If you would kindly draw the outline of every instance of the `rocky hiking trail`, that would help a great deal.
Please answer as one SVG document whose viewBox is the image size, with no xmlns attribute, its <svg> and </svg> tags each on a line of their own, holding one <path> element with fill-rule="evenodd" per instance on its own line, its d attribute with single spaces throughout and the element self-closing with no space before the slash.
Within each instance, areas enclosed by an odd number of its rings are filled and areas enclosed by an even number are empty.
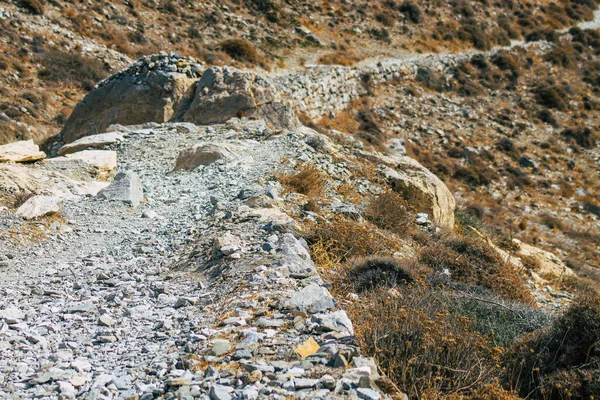
<svg viewBox="0 0 600 400">
<path fill-rule="evenodd" d="M 3 251 L 0 315 L 0 397 L 19 398 L 154 398 L 163 394 L 167 398 L 284 398 L 292 394 L 312 398 L 355 397 L 375 399 L 382 395 L 370 388 L 377 372 L 372 360 L 360 358 L 352 338 L 352 324 L 343 311 L 336 311 L 335 302 L 319 279 L 305 246 L 292 235 L 294 222 L 274 205 L 280 188 L 271 176 L 283 157 L 310 159 L 318 156 L 303 142 L 301 133 L 290 133 L 265 141 L 272 133 L 263 123 L 232 123 L 202 128 L 189 124 L 170 124 L 123 128 L 124 141 L 115 145 L 121 170 L 138 175 L 144 186 L 144 203 L 135 208 L 122 202 L 109 202 L 90 197 L 65 204 L 62 213 L 69 222 L 44 241 Z M 195 143 L 214 140 L 227 141 L 232 157 L 189 172 L 172 171 L 179 151 Z M 2 213 L 3 225 L 17 222 L 5 219 L 15 218 Z M 346 365 L 354 355 L 353 365 L 348 369 L 333 368 Z M 193 243 L 192 252 L 185 251 Z"/>
<path fill-rule="evenodd" d="M 324 67 L 266 77 L 226 67 L 214 67 L 202 73 L 201 63 L 174 55 L 149 56 L 98 86 L 67 122 L 64 132 L 46 151 L 52 157 L 38 165 L 0 164 L 0 186 L 60 198 L 60 217 L 52 223 L 24 221 L 20 215 L 0 208 L 0 273 L 0 398 L 171 399 L 344 398 L 377 399 L 390 397 L 377 388 L 386 384 L 372 358 L 361 357 L 350 320 L 330 295 L 326 284 L 319 276 L 293 218 L 285 212 L 287 198 L 273 174 L 284 170 L 282 159 L 315 163 L 335 181 L 355 179 L 345 163 L 335 157 L 328 139 L 301 125 L 290 109 L 315 118 L 337 113 L 366 91 L 363 76 L 368 75 L 373 84 L 415 76 L 420 65 L 443 69 L 472 54 L 424 55 L 402 59 L 369 61 L 356 68 Z M 384 179 L 408 182 L 435 200 L 423 224 L 453 225 L 454 198 L 445 186 L 430 172 L 400 153 L 386 157 L 356 148 L 355 153 L 378 164 Z M 14 241 L 10 234 L 26 226 L 45 237 Z M 349 204 L 332 202 L 333 213 L 357 213 Z M 34 195 L 29 212 L 35 212 L 48 205 Z M 378 193 L 369 182 L 355 181 L 364 193 Z M 112 132 L 103 136 L 76 137 L 86 130 L 85 134 Z M 115 105 L 128 104 L 115 114 Z M 542 49 L 550 44 L 536 43 Z"/>
</svg>

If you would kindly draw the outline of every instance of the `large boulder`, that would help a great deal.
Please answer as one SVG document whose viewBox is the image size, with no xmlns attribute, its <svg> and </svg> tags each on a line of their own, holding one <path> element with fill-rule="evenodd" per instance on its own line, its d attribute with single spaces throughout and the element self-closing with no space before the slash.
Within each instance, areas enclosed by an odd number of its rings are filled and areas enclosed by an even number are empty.
<svg viewBox="0 0 600 400">
<path fill-rule="evenodd" d="M 48 215 L 60 213 L 62 205 L 62 199 L 55 196 L 49 196 L 37 195 L 30 198 L 16 210 L 16 214 L 28 220 Z"/>
<path fill-rule="evenodd" d="M 221 123 L 235 117 L 247 117 L 264 119 L 276 129 L 294 129 L 301 125 L 294 113 L 280 101 L 277 91 L 271 82 L 263 77 L 250 72 L 245 72 L 231 67 L 212 67 L 206 71 L 196 86 L 194 97 L 188 108 L 182 111 L 181 118 L 185 121 L 197 124 L 206 124 Z"/>
<path fill-rule="evenodd" d="M 382 166 L 382 173 L 388 181 L 393 190 L 401 194 L 406 198 L 410 205 L 420 212 L 427 212 L 432 218 L 434 223 L 439 226 L 451 230 L 454 228 L 454 212 L 456 204 L 452 194 L 444 183 L 439 178 L 426 168 L 416 161 L 408 157 L 394 157 L 395 165 L 395 169 L 388 166 Z"/>
<path fill-rule="evenodd" d="M 44 152 L 40 151 L 38 146 L 34 144 L 33 140 L 27 140 L 23 141 L 19 141 L 0 146 L 0 162 L 30 162 L 43 159 L 47 156 Z"/>
<path fill-rule="evenodd" d="M 201 63 L 193 59 L 186 59 L 176 56 L 158 55 L 160 56 L 144 57 L 126 70 L 110 77 L 85 96 L 76 106 L 61 132 L 63 141 L 69 143 L 85 136 L 102 133 L 112 124 L 131 125 L 153 122 L 163 123 L 169 121 L 180 106 L 188 101 L 193 93 L 193 85 L 203 68 Z"/>
<path fill-rule="evenodd" d="M 128 204 L 135 208 L 143 201 L 143 189 L 142 184 L 138 176 L 133 172 L 128 171 L 124 172 L 121 172 L 116 175 L 112 183 L 107 187 L 99 192 L 97 196 L 98 199 L 123 202 Z"/>
</svg>

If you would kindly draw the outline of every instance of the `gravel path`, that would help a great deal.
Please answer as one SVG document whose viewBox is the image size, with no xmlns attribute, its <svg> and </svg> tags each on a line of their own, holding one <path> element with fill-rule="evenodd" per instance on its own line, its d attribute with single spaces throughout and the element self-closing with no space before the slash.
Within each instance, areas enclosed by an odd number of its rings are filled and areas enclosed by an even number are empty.
<svg viewBox="0 0 600 400">
<path fill-rule="evenodd" d="M 248 211 L 237 195 L 244 189 L 246 194 L 264 187 L 284 157 L 296 157 L 307 148 L 295 133 L 262 141 L 272 133 L 260 122 L 200 128 L 189 124 L 174 124 L 127 131 L 127 140 L 118 146 L 119 170 L 136 172 L 144 185 L 146 203 L 134 209 L 124 204 L 89 198 L 65 204 L 63 215 L 69 221 L 47 239 L 25 247 L 7 242 L 2 244 L 2 280 L 0 284 L 0 398 L 147 398 L 258 398 L 282 398 L 296 391 L 316 393 L 337 387 L 327 374 L 323 383 L 318 379 L 301 380 L 314 365 L 295 366 L 294 374 L 283 375 L 294 368 L 293 346 L 307 340 L 316 324 L 306 316 L 307 329 L 303 334 L 296 316 L 283 312 L 265 320 L 265 307 L 290 294 L 281 290 L 322 282 L 316 275 L 298 284 L 286 274 L 265 266 L 272 254 L 261 250 L 265 238 L 270 236 L 273 248 L 282 247 L 285 258 L 295 253 L 284 249 L 294 247 L 307 254 L 293 237 L 262 230 L 261 218 L 230 216 Z M 235 140 L 245 149 L 237 161 L 218 163 L 189 172 L 172 172 L 178 151 L 200 141 Z M 237 252 L 219 261 L 220 268 L 205 274 L 196 272 L 210 265 L 208 255 L 190 257 L 184 249 L 210 247 L 216 237 L 232 233 L 244 240 Z M 268 339 L 279 342 L 274 353 L 243 345 L 232 355 L 229 347 L 243 335 L 250 344 Z M 18 221 L 4 212 L 1 217 L 4 227 Z M 253 298 L 260 291 L 262 298 L 236 306 L 235 301 Z M 170 268 L 183 262 L 194 267 L 175 271 Z M 245 261 L 244 268 L 231 269 L 231 263 Z M 280 328 L 296 324 L 280 333 L 287 338 L 277 337 Z M 239 362 L 246 360 L 245 371 L 239 372 Z M 248 367 L 252 361 L 262 363 L 263 367 Z M 269 354 L 272 364 L 259 359 Z M 246 286 L 248 280 L 255 280 L 258 286 Z M 223 315 L 234 318 L 223 325 Z M 328 357 L 315 364 L 328 364 Z M 224 346 L 224 354 L 213 347 Z M 339 393 L 346 389 L 338 382 Z M 254 371 L 260 371 L 263 384 Z"/>
</svg>

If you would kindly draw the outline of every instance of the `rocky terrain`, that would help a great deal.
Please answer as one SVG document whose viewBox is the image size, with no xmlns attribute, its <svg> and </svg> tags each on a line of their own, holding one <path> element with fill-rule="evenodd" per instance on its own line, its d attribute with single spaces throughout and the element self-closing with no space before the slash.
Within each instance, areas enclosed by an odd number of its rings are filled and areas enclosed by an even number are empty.
<svg viewBox="0 0 600 400">
<path fill-rule="evenodd" d="M 597 289 L 599 221 L 596 61 L 600 40 L 595 24 L 559 31 L 591 16 L 591 5 L 564 4 L 568 17 L 560 19 L 558 5 L 493 5 L 474 10 L 469 1 L 411 6 L 387 2 L 344 15 L 357 4 L 253 2 L 185 5 L 168 2 L 105 2 L 76 11 L 68 2 L 5 1 L 0 9 L 0 25 L 8 40 L 2 40 L 1 113 L 0 192 L 0 398 L 200 398 L 213 399 L 300 398 L 517 398 L 530 389 L 505 377 L 511 363 L 497 354 L 516 354 L 519 340 L 555 330 L 547 327 L 578 309 L 580 295 Z M 225 21 L 232 36 L 256 46 L 248 59 L 229 52 L 219 32 Z M 472 20 L 484 25 L 487 17 L 497 22 L 487 32 L 506 31 L 506 40 L 477 42 Z M 536 382 L 535 399 L 556 390 L 575 390 L 563 381 Z M 594 394 L 593 378 L 583 374 L 576 393 Z M 423 353 L 402 354 L 424 330 Z M 324 66 L 331 52 L 352 59 L 353 67 L 341 59 Z M 401 19 L 386 21 L 385 12 L 401 13 Z M 594 372 L 596 357 L 580 368 Z M 497 14 L 514 18 L 507 28 Z M 454 343 L 447 355 L 437 344 Z M 124 40 L 122 29 L 136 19 Z M 406 372 L 415 364 L 421 376 Z M 434 305 L 440 295 L 447 309 Z M 438 338 L 432 327 L 446 327 Z"/>
</svg>

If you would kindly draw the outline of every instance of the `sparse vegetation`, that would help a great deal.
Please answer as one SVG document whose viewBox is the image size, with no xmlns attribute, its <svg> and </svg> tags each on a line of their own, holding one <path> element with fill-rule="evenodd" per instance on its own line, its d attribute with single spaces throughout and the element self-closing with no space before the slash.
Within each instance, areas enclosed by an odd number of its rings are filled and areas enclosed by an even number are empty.
<svg viewBox="0 0 600 400">
<path fill-rule="evenodd" d="M 358 56 L 352 52 L 348 51 L 339 51 L 322 55 L 318 60 L 320 64 L 331 65 L 352 66 L 361 59 Z"/>
<path fill-rule="evenodd" d="M 97 59 L 80 55 L 72 52 L 67 52 L 57 49 L 52 49 L 40 56 L 40 61 L 43 67 L 38 74 L 41 79 L 47 82 L 58 83 L 63 83 L 80 87 L 86 90 L 91 90 L 97 82 L 106 77 L 107 73 L 101 61 Z"/>
<path fill-rule="evenodd" d="M 43 0 L 19 0 L 18 3 L 20 6 L 26 9 L 33 14 L 39 15 L 43 15 L 44 13 L 44 5 Z"/>
<path fill-rule="evenodd" d="M 252 64 L 258 64 L 260 60 L 259 59 L 258 52 L 253 44 L 243 39 L 230 39 L 224 41 L 220 43 L 219 48 L 232 58 L 235 60 Z"/>
<path fill-rule="evenodd" d="M 290 190 L 311 197 L 323 196 L 325 190 L 325 186 L 327 179 L 321 170 L 313 164 L 302 163 L 297 166 L 298 172 L 287 175 L 278 175 L 277 178 L 282 184 Z"/>
</svg>

